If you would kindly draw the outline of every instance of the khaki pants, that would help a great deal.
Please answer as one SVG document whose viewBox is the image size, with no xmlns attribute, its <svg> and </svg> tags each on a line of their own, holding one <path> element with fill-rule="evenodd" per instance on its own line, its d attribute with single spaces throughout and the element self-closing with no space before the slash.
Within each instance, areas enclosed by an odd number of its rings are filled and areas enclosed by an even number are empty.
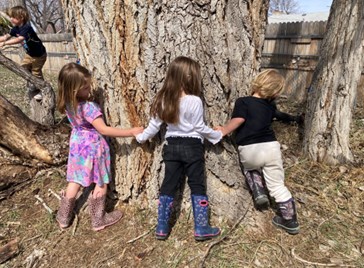
<svg viewBox="0 0 364 268">
<path fill-rule="evenodd" d="M 46 61 L 47 57 L 47 53 L 43 53 L 45 54 L 40 57 L 32 57 L 27 54 L 25 54 L 25 56 L 22 61 L 21 66 L 25 68 L 35 76 L 41 79 L 43 79 L 42 68 L 44 65 Z"/>
<path fill-rule="evenodd" d="M 265 179 L 266 184 L 270 194 L 275 200 L 277 202 L 285 202 L 293 197 L 290 192 L 287 188 L 284 183 L 285 175 L 284 173 L 282 157 L 280 149 L 280 144 L 276 141 L 269 142 L 259 143 L 243 146 L 238 146 L 239 154 L 241 163 L 243 164 L 244 170 L 248 171 L 251 170 L 258 170 L 262 169 L 263 175 Z"/>
</svg>

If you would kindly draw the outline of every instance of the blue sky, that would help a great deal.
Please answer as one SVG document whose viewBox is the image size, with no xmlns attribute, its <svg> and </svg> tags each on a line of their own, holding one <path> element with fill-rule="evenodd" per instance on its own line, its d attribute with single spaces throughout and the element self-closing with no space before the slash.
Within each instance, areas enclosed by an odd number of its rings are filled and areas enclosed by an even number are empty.
<svg viewBox="0 0 364 268">
<path fill-rule="evenodd" d="M 308 13 L 325 11 L 329 11 L 332 3 L 332 0 L 296 0 L 296 1 L 299 5 L 299 10 L 303 13 Z"/>
</svg>

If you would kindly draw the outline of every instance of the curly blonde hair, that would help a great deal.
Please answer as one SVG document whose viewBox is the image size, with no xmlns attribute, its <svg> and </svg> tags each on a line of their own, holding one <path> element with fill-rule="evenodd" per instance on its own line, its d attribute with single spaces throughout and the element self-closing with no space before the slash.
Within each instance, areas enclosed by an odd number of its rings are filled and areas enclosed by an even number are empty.
<svg viewBox="0 0 364 268">
<path fill-rule="evenodd" d="M 253 79 L 252 84 L 252 89 L 251 94 L 257 93 L 263 98 L 270 99 L 274 98 L 282 93 L 284 89 L 285 80 L 283 76 L 277 71 L 272 69 L 268 69 L 261 72 Z"/>
</svg>

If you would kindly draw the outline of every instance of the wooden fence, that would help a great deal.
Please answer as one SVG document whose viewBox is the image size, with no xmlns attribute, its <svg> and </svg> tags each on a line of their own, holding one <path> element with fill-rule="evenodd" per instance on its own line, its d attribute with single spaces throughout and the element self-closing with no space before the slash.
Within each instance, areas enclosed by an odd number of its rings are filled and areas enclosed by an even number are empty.
<svg viewBox="0 0 364 268">
<path fill-rule="evenodd" d="M 267 26 L 266 33 L 262 55 L 262 68 L 268 68 L 279 69 L 286 78 L 287 82 L 286 92 L 289 97 L 298 101 L 303 101 L 306 97 L 306 93 L 311 83 L 313 72 L 317 64 L 319 49 L 326 30 L 326 22 L 323 21 L 319 22 L 302 22 L 288 23 L 270 24 Z M 69 62 L 75 62 L 77 59 L 77 55 L 74 50 L 71 34 L 47 34 L 38 36 L 42 39 L 48 53 L 48 58 L 44 68 L 45 71 L 57 73 L 63 65 Z M 364 104 L 364 75 L 359 83 L 358 92 L 358 103 Z M 21 53 L 17 50 L 5 52 L 5 54 L 17 62 L 20 62 Z"/>
<path fill-rule="evenodd" d="M 269 68 L 278 69 L 285 77 L 287 81 L 286 86 L 286 92 L 289 97 L 298 101 L 304 101 L 307 95 L 306 94 L 311 82 L 313 73 L 317 64 L 319 56 L 319 49 L 323 39 L 326 29 L 326 21 L 318 22 L 304 22 L 286 23 L 270 24 L 267 26 L 266 33 L 262 55 L 262 68 Z M 364 76 L 362 75 L 358 88 L 358 92 L 357 103 L 364 104 Z"/>
</svg>

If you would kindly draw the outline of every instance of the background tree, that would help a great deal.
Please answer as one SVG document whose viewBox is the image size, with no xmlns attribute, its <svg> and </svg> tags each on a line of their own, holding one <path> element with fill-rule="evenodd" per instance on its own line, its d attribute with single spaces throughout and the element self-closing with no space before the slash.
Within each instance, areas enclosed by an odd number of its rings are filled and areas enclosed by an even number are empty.
<svg viewBox="0 0 364 268">
<path fill-rule="evenodd" d="M 39 33 L 46 33 L 47 31 L 51 31 L 54 33 L 61 31 L 64 32 L 64 17 L 62 7 L 60 0 L 25 0 L 28 9 L 31 15 L 31 21 L 36 27 Z"/>
<path fill-rule="evenodd" d="M 278 11 L 279 12 L 281 12 L 285 14 L 298 13 L 299 11 L 299 3 L 296 1 L 298 0 L 270 0 L 269 7 L 269 13 L 271 14 Z"/>
<path fill-rule="evenodd" d="M 334 0 L 331 9 L 327 27 L 327 32 L 321 46 L 320 56 L 318 64 L 314 73 L 312 82 L 308 98 L 308 103 L 305 124 L 304 145 L 304 149 L 311 159 L 321 162 L 321 161 L 333 164 L 351 161 L 353 158 L 349 144 L 349 138 L 350 126 L 352 119 L 352 111 L 355 105 L 357 86 L 363 69 L 364 61 L 364 4 L 362 0 L 342 1 L 338 0 Z"/>
<path fill-rule="evenodd" d="M 114 126 L 128 127 L 148 124 L 150 104 L 156 93 L 161 87 L 168 64 L 178 55 L 185 55 L 195 59 L 202 65 L 204 96 L 207 123 L 211 126 L 223 124 L 229 117 L 236 98 L 247 94 L 251 78 L 259 68 L 267 16 L 268 0 L 248 1 L 214 1 L 204 0 L 192 1 L 188 0 L 176 1 L 110 1 L 79 1 L 62 0 L 68 28 L 73 35 L 77 51 L 82 64 L 91 69 L 105 100 L 103 106 L 108 123 Z M 142 146 L 124 139 L 114 141 L 115 185 L 121 199 L 146 205 L 154 203 L 149 201 L 157 199 L 159 186 L 163 178 L 163 167 L 161 159 L 161 147 L 163 133 L 151 142 Z M 216 213 L 232 218 L 242 215 L 250 201 L 250 196 L 244 187 L 244 181 L 239 165 L 237 153 L 228 139 L 215 147 L 207 145 L 206 158 L 206 168 L 208 192 Z"/>
<path fill-rule="evenodd" d="M 0 10 L 4 11 L 8 8 L 18 5 L 25 6 L 28 10 L 31 16 L 31 20 L 32 24 L 36 29 L 38 33 L 45 33 L 50 31 L 54 33 L 59 32 L 64 32 L 64 17 L 61 2 L 60 0 L 0 0 Z"/>
</svg>

